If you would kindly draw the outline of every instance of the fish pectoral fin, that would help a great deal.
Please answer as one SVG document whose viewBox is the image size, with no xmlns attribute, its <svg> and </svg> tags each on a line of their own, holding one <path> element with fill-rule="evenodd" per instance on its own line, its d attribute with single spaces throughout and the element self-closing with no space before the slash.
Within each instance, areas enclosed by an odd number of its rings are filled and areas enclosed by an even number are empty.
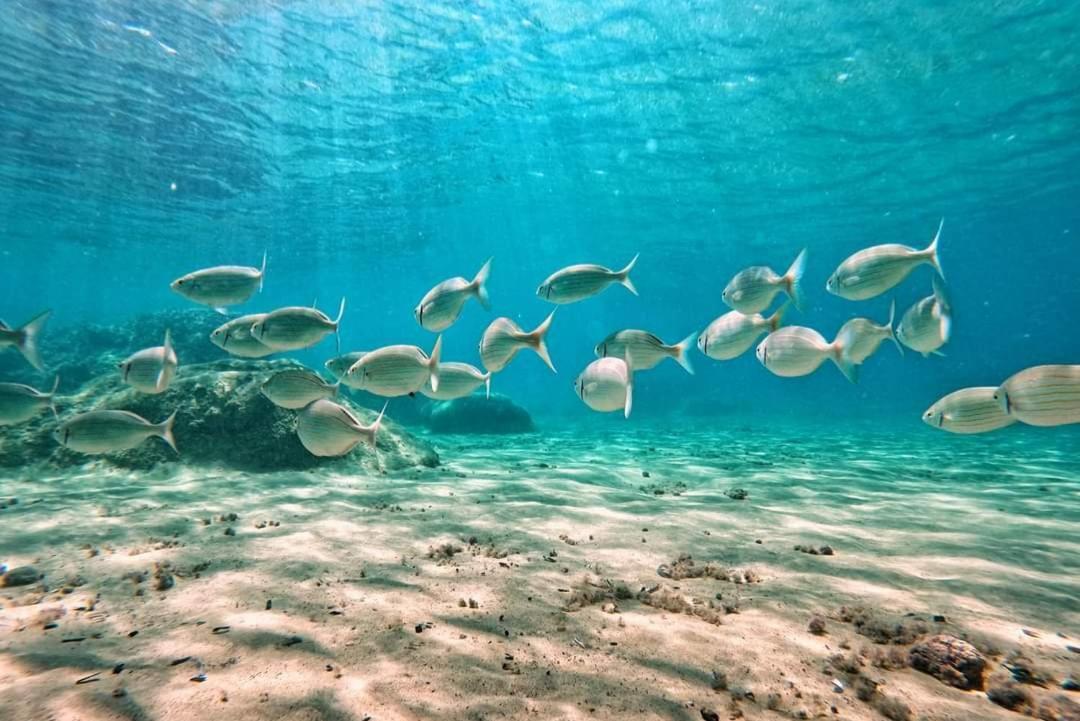
<svg viewBox="0 0 1080 721">
<path fill-rule="evenodd" d="M 155 388 L 160 391 L 163 388 L 166 377 L 166 368 L 163 366 L 159 372 L 156 379 L 155 384 Z"/>
<path fill-rule="evenodd" d="M 213 309 L 216 312 L 224 316 L 228 316 L 228 312 L 226 308 L 221 306 L 214 306 Z"/>
<path fill-rule="evenodd" d="M 945 354 L 939 350 L 935 350 L 930 353 L 933 355 L 941 357 L 946 357 L 946 354 Z"/>
<path fill-rule="evenodd" d="M 582 390 L 582 395 L 583 397 L 588 394 L 591 394 L 598 387 L 598 383 L 594 382 L 590 382 L 583 385 Z"/>
<path fill-rule="evenodd" d="M 851 286 L 857 284 L 860 280 L 860 276 L 856 275 L 852 275 L 845 278 L 841 281 L 841 285 L 846 286 Z"/>
</svg>

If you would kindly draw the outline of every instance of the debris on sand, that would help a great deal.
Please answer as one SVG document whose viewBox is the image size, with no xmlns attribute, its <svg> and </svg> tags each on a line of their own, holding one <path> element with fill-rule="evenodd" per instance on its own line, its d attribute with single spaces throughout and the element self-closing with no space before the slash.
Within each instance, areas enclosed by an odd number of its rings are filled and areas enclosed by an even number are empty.
<svg viewBox="0 0 1080 721">
<path fill-rule="evenodd" d="M 624 582 L 611 579 L 594 580 L 588 577 L 579 587 L 572 592 L 564 607 L 568 611 L 575 611 L 593 605 L 610 601 L 628 600 L 634 598 L 634 594 Z"/>
<path fill-rule="evenodd" d="M 808 624 L 808 630 L 815 635 L 826 635 L 826 621 L 821 615 L 813 615 Z"/>
<path fill-rule="evenodd" d="M 714 562 L 708 562 L 697 566 L 689 554 L 683 554 L 670 564 L 661 564 L 656 571 L 659 576 L 672 580 L 678 580 L 704 578 L 711 578 L 731 582 L 737 584 L 751 584 L 760 582 L 761 578 L 754 570 L 733 568 Z"/>
<path fill-rule="evenodd" d="M 991 684 L 987 691 L 987 698 L 995 704 L 1009 710 L 1024 713 L 1032 707 L 1032 698 L 1029 692 L 1019 684 L 1010 680 Z"/>
<path fill-rule="evenodd" d="M 810 545 L 798 544 L 793 547 L 793 550 L 808 554 L 809 555 L 815 555 L 831 556 L 835 555 L 834 549 L 828 545 L 824 545 L 817 547 Z"/>
<path fill-rule="evenodd" d="M 929 631 L 929 627 L 920 619 L 913 617 L 900 617 L 872 610 L 862 606 L 842 606 L 837 613 L 838 620 L 853 625 L 857 633 L 866 637 L 875 643 L 906 645 L 914 642 Z"/>
<path fill-rule="evenodd" d="M 454 556 L 464 550 L 461 546 L 448 542 L 433 547 L 429 547 L 426 558 L 437 561 L 439 565 L 443 565 L 452 560 Z"/>
<path fill-rule="evenodd" d="M 637 599 L 645 605 L 675 613 L 680 613 L 696 617 L 714 625 L 721 625 L 723 616 L 730 611 L 728 606 L 716 606 L 712 600 L 704 601 L 675 592 L 664 587 L 660 586 L 645 590 L 637 595 Z"/>
<path fill-rule="evenodd" d="M 740 501 L 747 499 L 749 495 L 745 489 L 739 488 L 733 488 L 725 491 L 725 495 L 730 499 Z"/>
</svg>

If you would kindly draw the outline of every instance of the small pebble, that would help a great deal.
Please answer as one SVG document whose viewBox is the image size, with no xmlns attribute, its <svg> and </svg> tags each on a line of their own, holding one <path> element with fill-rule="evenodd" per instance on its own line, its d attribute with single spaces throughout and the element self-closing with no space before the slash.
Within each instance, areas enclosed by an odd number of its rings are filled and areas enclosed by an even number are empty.
<svg viewBox="0 0 1080 721">
<path fill-rule="evenodd" d="M 833 690 L 837 693 L 843 693 L 845 688 L 843 682 L 838 679 L 833 679 L 832 684 Z"/>
<path fill-rule="evenodd" d="M 232 527 L 228 527 L 224 532 L 224 535 L 229 536 L 234 536 L 236 535 L 235 531 Z"/>
</svg>

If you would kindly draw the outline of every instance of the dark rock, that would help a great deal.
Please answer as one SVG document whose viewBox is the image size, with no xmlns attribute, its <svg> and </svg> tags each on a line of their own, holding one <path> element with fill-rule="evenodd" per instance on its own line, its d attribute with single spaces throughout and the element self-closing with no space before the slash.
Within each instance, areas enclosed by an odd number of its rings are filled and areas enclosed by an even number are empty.
<svg viewBox="0 0 1080 721">
<path fill-rule="evenodd" d="M 509 397 L 499 394 L 493 394 L 488 398 L 481 394 L 474 394 L 466 397 L 437 403 L 432 406 L 428 422 L 432 432 L 441 433 L 500 434 L 533 432 L 535 428 L 530 415 L 525 409 L 515 404 Z"/>
<path fill-rule="evenodd" d="M 0 587 L 14 587 L 28 585 L 35 583 L 43 576 L 37 569 L 32 566 L 21 566 L 9 570 L 0 577 Z"/>
<path fill-rule="evenodd" d="M 1028 691 L 1018 684 L 1012 681 L 1007 681 L 993 685 L 987 690 L 987 698 L 992 702 L 1009 710 L 1018 711 L 1031 705 L 1032 699 Z"/>
<path fill-rule="evenodd" d="M 155 395 L 142 394 L 124 385 L 116 372 L 88 383 L 80 392 L 66 398 L 68 413 L 107 408 L 129 410 L 155 423 L 177 411 L 174 433 L 180 456 L 154 437 L 134 449 L 104 456 L 89 456 L 73 452 L 57 444 L 50 433 L 56 422 L 47 413 L 19 426 L 0 427 L 0 467 L 44 464 L 55 469 L 100 462 L 126 468 L 147 469 L 165 463 L 227 467 L 251 471 L 302 470 L 325 466 L 386 468 L 391 470 L 420 465 L 432 467 L 439 463 L 434 449 L 392 422 L 384 422 L 378 437 L 378 459 L 364 444 L 342 458 L 316 458 L 301 445 L 295 431 L 295 413 L 272 404 L 260 391 L 261 385 L 270 374 L 281 369 L 302 367 L 292 360 L 229 360 L 199 365 L 185 365 L 181 355 L 181 365 L 168 391 Z M 361 423 L 372 423 L 375 413 L 352 407 Z"/>
<path fill-rule="evenodd" d="M 743 500 L 747 499 L 749 494 L 745 489 L 739 488 L 736 488 L 725 491 L 725 495 L 730 498 L 734 500 Z"/>
<path fill-rule="evenodd" d="M 703 720 L 704 721 L 720 721 L 720 717 L 718 713 L 710 709 L 701 709 L 700 714 Z"/>
<path fill-rule="evenodd" d="M 984 685 L 983 674 L 986 667 L 986 660 L 971 643 L 950 635 L 936 635 L 914 645 L 909 652 L 909 662 L 913 668 L 933 676 L 946 684 L 965 690 L 981 690 Z"/>
<path fill-rule="evenodd" d="M 826 632 L 826 622 L 824 618 L 819 615 L 815 615 L 809 620 L 808 629 L 813 635 L 824 635 Z"/>
<path fill-rule="evenodd" d="M 818 550 L 820 554 L 826 556 L 830 556 L 834 555 L 834 551 L 832 547 L 827 545 L 822 545 Z"/>
<path fill-rule="evenodd" d="M 1080 691 L 1080 683 L 1070 677 L 1065 677 L 1067 678 L 1063 679 L 1060 685 L 1062 689 L 1069 691 Z"/>
</svg>

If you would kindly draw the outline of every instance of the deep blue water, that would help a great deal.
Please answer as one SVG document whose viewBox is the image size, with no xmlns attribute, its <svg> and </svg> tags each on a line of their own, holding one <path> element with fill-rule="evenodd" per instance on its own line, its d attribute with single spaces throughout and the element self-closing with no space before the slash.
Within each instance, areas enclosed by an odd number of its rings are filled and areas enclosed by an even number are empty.
<svg viewBox="0 0 1080 721">
<path fill-rule="evenodd" d="M 495 258 L 490 290 L 495 312 L 532 328 L 551 308 L 533 294 L 546 275 L 569 263 L 597 262 L 617 269 L 639 252 L 636 298 L 619 287 L 558 311 L 549 341 L 558 376 L 525 353 L 493 383 L 540 415 L 608 423 L 625 421 L 591 414 L 575 396 L 571 385 L 599 340 L 618 327 L 645 327 L 673 343 L 727 310 L 719 294 L 734 272 L 755 263 L 783 271 L 802 247 L 809 248 L 809 308 L 789 318 L 831 336 L 853 314 L 884 320 L 894 296 L 900 311 L 930 291 L 931 269 L 921 268 L 891 294 L 858 304 L 826 294 L 823 283 L 839 262 L 858 248 L 889 241 L 923 248 L 944 216 L 941 255 L 955 310 L 954 335 L 942 358 L 927 359 L 883 345 L 853 387 L 830 364 L 803 380 L 774 378 L 752 355 L 721 364 L 694 353 L 695 377 L 668 363 L 638 377 L 633 422 L 706 423 L 745 418 L 841 423 L 881 418 L 917 427 L 920 412 L 941 394 L 966 385 L 993 385 L 1027 365 L 1079 361 L 1080 77 L 1075 39 L 1080 5 L 1051 2 L 596 2 L 383 3 L 55 2 L 5 2 L 0 40 L 0 317 L 17 324 L 43 307 L 55 308 L 54 325 L 121 320 L 138 312 L 190 306 L 167 283 L 188 270 L 221 263 L 257 264 L 264 249 L 270 257 L 264 292 L 238 311 L 253 312 L 317 300 L 330 314 L 348 297 L 342 333 L 345 350 L 434 341 L 411 317 L 416 302 L 436 282 L 456 274 L 471 277 L 489 255 Z M 446 334 L 444 358 L 478 363 L 476 342 L 492 316 L 472 303 Z M 329 340 L 299 357 L 317 366 L 334 352 Z"/>
</svg>

